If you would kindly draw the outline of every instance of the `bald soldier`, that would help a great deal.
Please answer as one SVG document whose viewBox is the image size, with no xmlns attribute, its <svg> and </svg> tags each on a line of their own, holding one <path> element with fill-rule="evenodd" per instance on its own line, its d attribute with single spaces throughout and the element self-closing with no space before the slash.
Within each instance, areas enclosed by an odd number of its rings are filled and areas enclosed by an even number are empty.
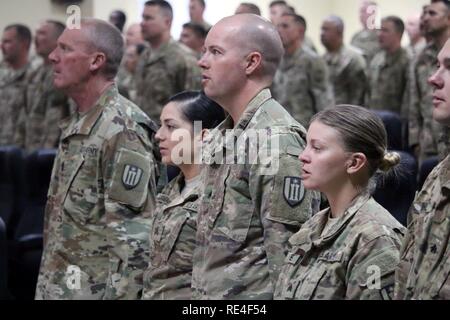
<svg viewBox="0 0 450 320">
<path fill-rule="evenodd" d="M 266 20 L 253 14 L 239 14 L 223 19 L 213 26 L 206 39 L 205 52 L 199 63 L 203 73 L 203 85 L 206 95 L 222 106 L 229 114 L 225 121 L 209 135 L 203 153 L 204 166 L 203 173 L 204 188 L 198 213 L 197 246 L 194 255 L 192 287 L 194 291 L 193 299 L 272 299 L 275 284 L 285 256 L 287 240 L 319 207 L 319 196 L 315 193 L 306 191 L 300 179 L 301 165 L 298 156 L 305 146 L 305 129 L 289 115 L 283 107 L 273 98 L 269 89 L 283 53 L 282 42 L 274 26 Z"/>
<path fill-rule="evenodd" d="M 48 56 L 54 67 L 54 86 L 67 94 L 76 103 L 76 112 L 68 119 L 61 122 L 62 134 L 57 156 L 55 160 L 48 195 L 44 227 L 44 248 L 36 292 L 36 299 L 78 299 L 87 300 L 110 299 L 140 299 L 143 283 L 143 273 L 148 263 L 148 218 L 155 206 L 156 184 L 156 168 L 153 139 L 156 126 L 138 107 L 119 95 L 114 80 L 123 55 L 124 45 L 123 38 L 118 29 L 102 20 L 82 19 L 80 29 L 66 29 L 59 38 L 57 48 Z"/>
<path fill-rule="evenodd" d="M 450 300 L 450 294 L 450 247 L 449 243 L 450 237 L 450 156 L 448 152 L 445 158 L 429 175 L 421 191 L 417 194 L 412 207 L 412 222 L 408 228 L 408 232 L 404 240 L 400 255 L 401 259 L 396 272 L 396 278 L 395 295 L 397 299 L 415 300 L 419 299 L 424 300 L 437 299 Z M 450 127 L 450 40 L 447 40 L 443 48 L 439 53 L 437 69 L 429 79 L 429 83 L 432 87 L 433 102 L 432 111 L 433 119 L 448 128 Z"/>
<path fill-rule="evenodd" d="M 281 38 L 285 51 L 273 83 L 273 92 L 274 96 L 287 110 L 295 119 L 303 125 L 307 126 L 312 116 L 319 111 L 324 109 L 329 106 L 333 105 L 333 98 L 332 89 L 329 80 L 329 76 L 328 69 L 323 59 L 314 52 L 302 45 L 306 29 L 306 20 L 301 16 L 293 14 L 283 14 L 277 21 L 277 28 Z"/>
<path fill-rule="evenodd" d="M 400 18 L 395 16 L 389 16 L 382 19 L 381 24 L 381 29 L 379 33 L 379 42 L 381 50 L 375 55 L 370 64 L 369 73 L 369 90 L 368 90 L 366 107 L 376 110 L 387 110 L 399 114 L 405 123 L 408 118 L 408 90 L 407 85 L 410 69 L 410 57 L 406 49 L 402 48 L 401 41 L 405 29 L 404 24 Z"/>
<path fill-rule="evenodd" d="M 412 64 L 412 72 L 410 75 L 410 104 L 408 120 L 409 124 L 409 145 L 421 162 L 427 158 L 439 155 L 442 160 L 448 152 L 449 148 L 449 129 L 441 124 L 433 120 L 432 115 L 432 89 L 428 84 L 428 78 L 434 71 L 437 64 L 436 58 L 439 52 L 449 37 L 450 33 L 450 2 L 445 0 L 432 0 L 428 6 L 424 7 L 423 20 L 423 26 L 425 35 L 430 41 L 426 48 L 417 56 Z"/>
<path fill-rule="evenodd" d="M 362 50 L 368 67 L 374 55 L 380 50 L 379 46 L 375 22 L 376 22 L 376 15 L 378 10 L 378 6 L 376 2 L 372 1 L 364 0 L 360 0 L 359 15 L 360 19 L 363 29 L 359 31 L 352 37 L 351 41 L 351 45 L 358 48 Z"/>
<path fill-rule="evenodd" d="M 173 17 L 173 13 L 171 5 L 167 1 L 152 0 L 145 3 L 143 14 L 142 31 L 145 40 L 149 42 L 150 48 L 143 53 L 140 59 L 135 76 L 136 92 L 137 97 L 136 102 L 147 115 L 158 122 L 162 108 L 168 99 L 175 94 L 187 90 L 195 90 L 200 88 L 200 71 L 197 65 L 197 60 L 194 52 L 184 45 L 172 39 L 170 33 Z"/>
<path fill-rule="evenodd" d="M 344 21 L 339 17 L 333 15 L 328 17 L 323 21 L 321 29 L 321 41 L 327 51 L 323 57 L 327 64 L 330 74 L 330 83 L 333 89 L 334 98 L 336 104 L 342 104 L 363 105 L 367 83 L 367 79 L 365 71 L 366 65 L 360 50 L 350 47 L 345 46 L 343 42 L 344 32 Z"/>
<path fill-rule="evenodd" d="M 21 146 L 26 150 L 30 152 L 39 149 L 47 148 L 52 149 L 57 148 L 59 141 L 61 131 L 58 125 L 59 121 L 69 116 L 70 112 L 69 101 L 67 96 L 53 86 L 53 69 L 48 55 L 56 48 L 57 39 L 61 35 L 65 28 L 64 24 L 57 21 L 47 20 L 40 25 L 36 31 L 35 42 L 36 53 L 41 57 L 42 61 L 37 68 L 32 70 L 26 85 L 26 103 L 20 114 L 15 135 L 15 144 Z"/>
<path fill-rule="evenodd" d="M 20 24 L 8 25 L 4 30 L 1 41 L 1 48 L 3 60 L 0 64 L 0 137 L 0 146 L 5 145 L 13 145 L 15 142 L 15 132 L 21 111 L 25 106 L 26 87 L 31 69 L 31 65 L 28 58 L 32 37 L 29 28 Z"/>
</svg>

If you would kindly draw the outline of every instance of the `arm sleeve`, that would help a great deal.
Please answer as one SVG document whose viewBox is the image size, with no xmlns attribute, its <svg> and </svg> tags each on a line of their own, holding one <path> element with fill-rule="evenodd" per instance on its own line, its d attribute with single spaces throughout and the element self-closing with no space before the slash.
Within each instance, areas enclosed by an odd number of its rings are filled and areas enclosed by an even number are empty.
<svg viewBox="0 0 450 320">
<path fill-rule="evenodd" d="M 298 231 L 302 224 L 319 210 L 320 198 L 318 193 L 305 190 L 300 180 L 301 170 L 301 163 L 298 156 L 302 149 L 298 143 L 292 141 L 292 143 L 287 152 L 280 154 L 276 170 L 270 174 L 265 174 L 260 166 L 254 166 L 252 170 L 250 184 L 250 189 L 252 193 L 252 197 L 257 202 L 255 206 L 259 212 L 264 230 L 264 241 L 269 267 L 269 272 L 271 276 L 273 285 L 275 286 L 288 250 L 288 240 L 294 233 Z"/>
<path fill-rule="evenodd" d="M 109 268 L 108 281 L 105 295 L 105 299 L 140 299 L 142 292 L 143 273 L 147 266 L 148 248 L 149 217 L 156 194 L 155 165 L 148 139 L 143 139 L 134 132 L 130 131 L 120 133 L 108 142 L 104 149 L 103 170 L 105 189 L 106 235 L 108 242 Z"/>
<path fill-rule="evenodd" d="M 349 262 L 349 266 L 346 277 L 347 281 L 347 288 L 346 299 L 375 300 L 392 300 L 394 293 L 394 274 L 396 266 L 399 260 L 399 253 L 400 241 L 389 236 L 384 235 L 376 238 L 370 241 L 356 252 Z"/>
</svg>

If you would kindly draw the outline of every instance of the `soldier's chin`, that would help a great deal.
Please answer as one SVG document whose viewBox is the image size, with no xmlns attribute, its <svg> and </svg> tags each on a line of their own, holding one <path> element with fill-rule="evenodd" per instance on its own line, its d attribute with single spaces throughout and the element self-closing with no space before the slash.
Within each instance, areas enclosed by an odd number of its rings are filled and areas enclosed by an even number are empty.
<svg viewBox="0 0 450 320">
<path fill-rule="evenodd" d="M 449 126 L 450 126 L 450 106 L 448 106 L 446 111 L 439 108 L 434 108 L 433 111 L 433 119 L 438 122 L 444 125 Z"/>
<path fill-rule="evenodd" d="M 63 90 L 66 86 L 60 81 L 59 82 L 56 78 L 53 82 L 53 86 L 57 89 L 59 90 Z"/>
</svg>

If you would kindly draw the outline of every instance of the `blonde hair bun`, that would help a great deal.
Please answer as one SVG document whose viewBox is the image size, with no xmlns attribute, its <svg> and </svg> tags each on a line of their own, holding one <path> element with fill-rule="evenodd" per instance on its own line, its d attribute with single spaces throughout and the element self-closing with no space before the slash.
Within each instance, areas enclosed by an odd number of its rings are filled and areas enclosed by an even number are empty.
<svg viewBox="0 0 450 320">
<path fill-rule="evenodd" d="M 386 172 L 388 171 L 400 163 L 401 159 L 401 156 L 396 152 L 386 152 L 381 162 L 379 169 L 384 172 Z"/>
</svg>

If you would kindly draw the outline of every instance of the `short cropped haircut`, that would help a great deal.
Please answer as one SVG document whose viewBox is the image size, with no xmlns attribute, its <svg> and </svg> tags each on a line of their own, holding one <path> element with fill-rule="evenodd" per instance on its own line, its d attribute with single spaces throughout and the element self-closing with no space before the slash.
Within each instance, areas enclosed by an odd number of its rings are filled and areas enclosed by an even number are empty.
<svg viewBox="0 0 450 320">
<path fill-rule="evenodd" d="M 403 35 L 405 28 L 403 21 L 399 17 L 395 16 L 388 16 L 382 19 L 382 21 L 385 21 L 392 22 L 397 33 L 401 35 Z"/>
<path fill-rule="evenodd" d="M 247 7 L 250 12 L 251 10 L 251 13 L 261 16 L 261 12 L 259 7 L 256 4 L 252 3 L 244 2 L 239 5 Z"/>
<path fill-rule="evenodd" d="M 163 14 L 167 17 L 172 21 L 173 19 L 173 11 L 172 7 L 169 2 L 168 2 L 164 0 L 150 0 L 145 3 L 145 6 L 156 6 L 160 8 Z"/>
<path fill-rule="evenodd" d="M 59 38 L 59 37 L 64 31 L 66 27 L 65 24 L 59 21 L 53 20 L 46 20 L 46 23 L 50 24 L 53 26 L 54 30 L 54 34 L 55 38 Z"/>
<path fill-rule="evenodd" d="M 204 0 L 194 0 L 197 1 L 204 9 L 206 6 L 206 4 Z"/>
<path fill-rule="evenodd" d="M 306 32 L 307 28 L 307 24 L 306 19 L 302 16 L 297 14 L 289 13 L 285 13 L 281 15 L 284 16 L 289 16 L 293 18 L 296 23 L 303 26 Z"/>
<path fill-rule="evenodd" d="M 448 0 L 431 0 L 431 3 L 436 3 L 441 2 L 445 5 L 446 5 L 447 8 L 450 12 L 450 1 Z"/>
<path fill-rule="evenodd" d="M 28 48 L 31 46 L 32 36 L 31 30 L 26 26 L 22 24 L 13 24 L 5 27 L 4 31 L 7 31 L 12 29 L 16 30 L 18 40 L 27 44 Z"/>
<path fill-rule="evenodd" d="M 272 1 L 269 6 L 269 8 L 273 8 L 271 7 L 279 5 L 288 6 L 286 1 L 282 0 L 275 0 L 277 1 Z"/>
<path fill-rule="evenodd" d="M 203 39 L 205 39 L 208 33 L 208 31 L 201 25 L 193 22 L 184 23 L 182 27 L 185 28 L 192 30 L 197 37 Z"/>
<path fill-rule="evenodd" d="M 94 50 L 104 53 L 106 57 L 106 64 L 102 71 L 106 78 L 111 79 L 115 78 L 119 69 L 124 53 L 124 41 L 121 33 L 116 27 L 109 23 L 103 20 L 88 18 L 90 19 L 82 19 L 82 29 L 86 28 L 88 29 L 85 33 L 90 41 L 89 42 L 90 47 Z"/>
</svg>

